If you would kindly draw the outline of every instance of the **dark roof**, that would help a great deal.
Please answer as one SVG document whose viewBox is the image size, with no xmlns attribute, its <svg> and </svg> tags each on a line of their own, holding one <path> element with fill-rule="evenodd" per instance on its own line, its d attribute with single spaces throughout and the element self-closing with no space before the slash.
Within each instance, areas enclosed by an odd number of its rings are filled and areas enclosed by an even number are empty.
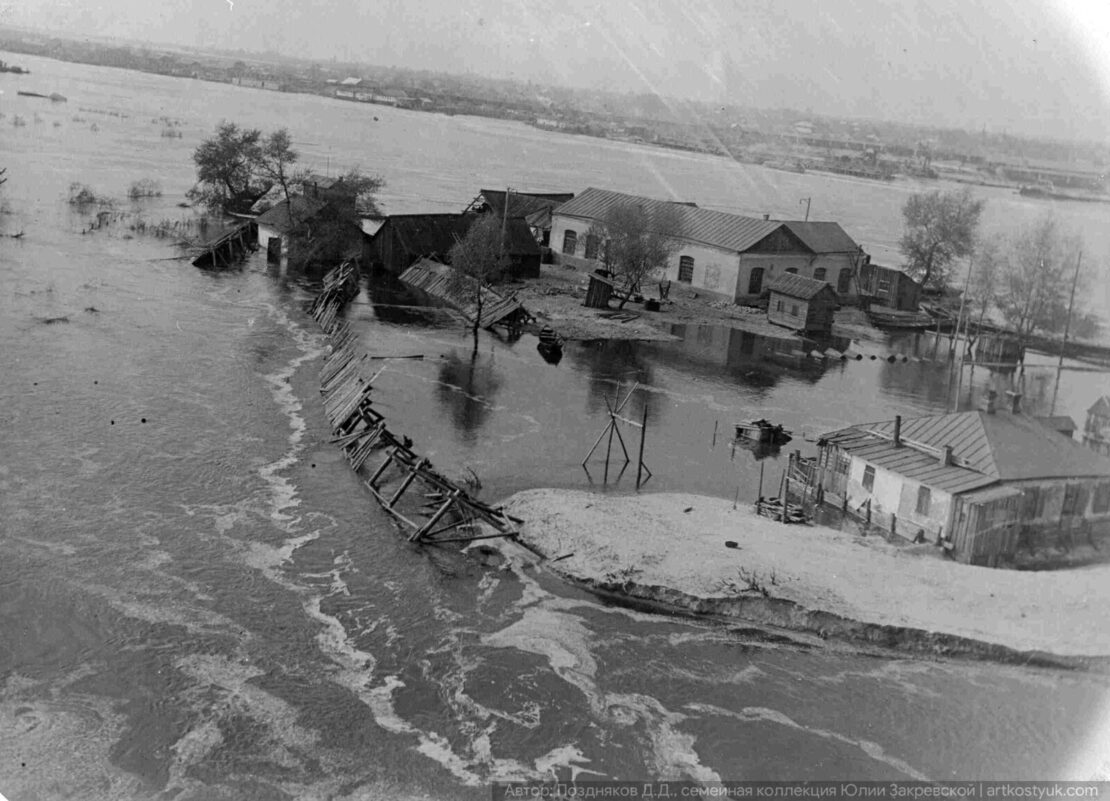
<svg viewBox="0 0 1110 801">
<path fill-rule="evenodd" d="M 954 464 L 946 469 L 961 469 L 975 473 L 990 481 L 1101 476 L 1110 476 L 1110 460 L 1065 437 L 1030 416 L 1002 412 L 969 411 L 965 412 L 904 419 L 900 434 L 904 446 L 896 449 L 893 444 L 894 421 L 858 425 L 825 436 L 831 440 L 848 435 L 861 446 L 876 447 L 880 453 L 912 451 L 919 452 L 939 466 L 938 452 L 945 447 L 951 447 Z"/>
<path fill-rule="evenodd" d="M 328 203 L 323 200 L 298 196 L 292 196 L 288 201 L 283 200 L 272 207 L 257 218 L 256 223 L 285 233 L 319 213 Z"/>
<path fill-rule="evenodd" d="M 782 222 L 751 218 L 697 207 L 689 204 L 647 198 L 590 187 L 553 211 L 554 215 L 573 217 L 589 220 L 601 220 L 613 208 L 628 205 L 642 206 L 649 214 L 663 208 L 677 208 L 684 228 L 679 238 L 701 243 L 736 252 L 744 252 L 783 226 Z"/>
<path fill-rule="evenodd" d="M 1110 396 L 1103 396 L 1087 410 L 1087 414 L 1103 415 L 1101 416 L 1110 415 Z"/>
<path fill-rule="evenodd" d="M 790 273 L 785 273 L 774 279 L 767 287 L 770 292 L 782 294 L 790 297 L 809 300 L 826 290 L 835 298 L 836 294 L 826 282 Z"/>
<path fill-rule="evenodd" d="M 527 217 L 535 212 L 555 207 L 567 202 L 574 198 L 574 193 L 527 193 L 512 191 L 509 202 L 509 214 L 514 217 Z M 483 201 L 489 212 L 502 216 L 505 212 L 505 204 L 506 190 L 499 190 L 481 189 L 480 194 L 473 206 Z"/>
<path fill-rule="evenodd" d="M 815 253 L 854 253 L 859 251 L 859 245 L 835 222 L 809 222 L 787 221 L 782 224 L 800 239 L 808 247 Z"/>
<path fill-rule="evenodd" d="M 378 233 L 391 228 L 409 254 L 424 256 L 436 254 L 445 258 L 456 242 L 464 238 L 471 225 L 478 219 L 478 215 L 468 214 L 428 214 L 392 215 L 388 217 Z M 527 224 L 521 218 L 510 218 L 507 222 L 508 252 L 515 256 L 540 254 L 539 247 Z"/>
</svg>

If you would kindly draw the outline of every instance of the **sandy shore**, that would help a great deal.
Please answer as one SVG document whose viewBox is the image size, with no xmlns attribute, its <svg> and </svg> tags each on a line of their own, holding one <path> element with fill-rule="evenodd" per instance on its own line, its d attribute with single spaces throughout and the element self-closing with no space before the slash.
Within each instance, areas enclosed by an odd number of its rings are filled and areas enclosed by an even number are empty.
<svg viewBox="0 0 1110 801">
<path fill-rule="evenodd" d="M 553 560 L 550 568 L 596 589 L 688 612 L 731 615 L 818 634 L 943 653 L 965 652 L 1011 659 L 1021 655 L 1063 657 L 1064 663 L 1103 662 L 1110 654 L 1110 564 L 1055 572 L 1020 572 L 969 566 L 943 559 L 931 545 L 899 547 L 873 536 L 865 538 L 822 527 L 787 526 L 756 515 L 748 505 L 710 497 L 682 494 L 615 496 L 584 492 L 540 489 L 516 494 L 505 503 L 507 511 L 525 520 L 521 538 Z"/>
</svg>

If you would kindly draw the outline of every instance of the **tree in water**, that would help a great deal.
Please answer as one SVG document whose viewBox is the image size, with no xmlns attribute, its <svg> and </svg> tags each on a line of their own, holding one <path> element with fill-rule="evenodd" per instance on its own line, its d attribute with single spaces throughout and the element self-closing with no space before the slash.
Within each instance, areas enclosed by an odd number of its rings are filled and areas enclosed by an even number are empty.
<svg viewBox="0 0 1110 801">
<path fill-rule="evenodd" d="M 328 269 L 347 258 L 360 258 L 362 236 L 360 221 L 362 217 L 380 214 L 376 201 L 376 193 L 385 185 L 381 177 L 364 175 L 358 169 L 352 169 L 338 179 L 322 200 L 326 203 L 317 213 L 307 216 L 288 233 L 289 265 L 297 269 L 304 269 L 320 264 Z"/>
<path fill-rule="evenodd" d="M 470 305 L 473 311 L 472 331 L 476 350 L 484 300 L 482 287 L 499 279 L 507 270 L 509 262 L 501 220 L 492 215 L 482 215 L 471 224 L 465 236 L 457 241 L 448 254 L 452 269 L 447 289 L 451 294 Z"/>
<path fill-rule="evenodd" d="M 1067 320 L 1070 292 L 1080 248 L 1078 239 L 1063 233 L 1052 215 L 1046 215 L 1009 242 L 1003 259 L 998 306 L 1004 320 L 1017 334 L 1023 343 L 1035 333 L 1058 333 L 1063 331 Z M 1080 273 L 1077 297 L 1083 297 L 1083 277 Z"/>
<path fill-rule="evenodd" d="M 258 171 L 260 176 L 281 190 L 285 200 L 289 201 L 291 197 L 291 187 L 304 180 L 306 173 L 296 170 L 296 165 L 299 159 L 299 153 L 293 149 L 291 137 L 287 128 L 281 128 L 271 134 L 262 141 L 259 148 Z"/>
<path fill-rule="evenodd" d="M 223 121 L 217 125 L 216 134 L 199 145 L 194 152 L 193 159 L 197 168 L 197 184 L 187 193 L 191 199 L 206 206 L 214 212 L 247 211 L 273 187 L 273 182 L 265 179 L 261 173 L 262 151 L 262 132 L 257 129 L 242 129 L 234 123 Z"/>
<path fill-rule="evenodd" d="M 618 308 L 622 308 L 632 296 L 640 291 L 643 282 L 666 269 L 668 262 L 681 249 L 682 243 L 676 238 L 682 236 L 684 225 L 679 205 L 669 203 L 657 204 L 649 209 L 642 205 L 627 203 L 612 207 L 602 218 L 591 226 L 587 234 L 587 258 L 597 258 L 596 252 L 600 250 L 600 261 L 618 285 L 617 294 L 621 297 Z"/>
<path fill-rule="evenodd" d="M 970 190 L 966 187 L 961 190 L 948 192 L 936 191 L 911 195 L 902 208 L 906 228 L 900 241 L 900 248 L 905 258 L 907 271 L 926 288 L 946 289 L 952 264 L 955 259 L 968 256 L 973 250 L 980 217 L 986 201 L 973 199 Z"/>
</svg>

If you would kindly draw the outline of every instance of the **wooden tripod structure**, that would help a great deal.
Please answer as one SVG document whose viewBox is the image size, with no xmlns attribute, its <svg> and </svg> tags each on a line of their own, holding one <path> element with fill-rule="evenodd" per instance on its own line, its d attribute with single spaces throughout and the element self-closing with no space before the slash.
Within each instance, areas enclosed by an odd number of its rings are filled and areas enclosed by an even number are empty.
<svg viewBox="0 0 1110 801">
<path fill-rule="evenodd" d="M 621 469 L 622 474 L 631 460 L 623 436 L 620 431 L 619 422 L 640 429 L 640 436 L 636 485 L 637 490 L 653 475 L 643 461 L 643 457 L 647 418 L 647 407 L 645 403 L 641 422 L 634 421 L 620 414 L 638 386 L 638 381 L 631 388 L 622 401 L 620 397 L 620 388 L 619 383 L 612 403 L 605 397 L 609 420 L 581 464 L 588 474 L 587 464 L 603 439 L 608 438 L 606 449 L 603 482 L 607 482 L 613 442 L 615 435 L 624 456 L 624 462 Z M 647 477 L 642 476 L 646 471 Z"/>
</svg>

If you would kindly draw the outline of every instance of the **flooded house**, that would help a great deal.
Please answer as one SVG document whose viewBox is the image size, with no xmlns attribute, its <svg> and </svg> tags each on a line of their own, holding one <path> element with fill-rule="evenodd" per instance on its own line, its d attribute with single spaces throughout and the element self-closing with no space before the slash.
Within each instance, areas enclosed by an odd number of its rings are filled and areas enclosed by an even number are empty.
<svg viewBox="0 0 1110 801">
<path fill-rule="evenodd" d="M 877 305 L 898 311 L 917 311 L 921 300 L 921 286 L 905 272 L 899 269 L 874 264 L 865 258 L 859 269 L 859 293 L 861 301 L 865 300 L 870 304 Z"/>
<path fill-rule="evenodd" d="M 1110 540 L 1110 459 L 1099 456 L 1020 411 L 1020 395 L 1010 393 L 1010 409 L 1000 410 L 992 392 L 979 410 L 854 425 L 822 436 L 809 480 L 825 499 L 883 529 L 912 540 L 920 534 L 927 542 L 940 542 L 957 561 L 993 567 L 1010 563 L 1019 552 L 1031 560 L 1050 549 Z"/>
<path fill-rule="evenodd" d="M 830 336 L 835 311 L 838 305 L 837 295 L 827 283 L 800 275 L 788 273 L 775 278 L 768 286 L 769 296 L 767 318 L 770 323 L 795 331 L 819 337 Z"/>
<path fill-rule="evenodd" d="M 650 212 L 666 207 L 678 209 L 682 229 L 675 236 L 682 244 L 669 263 L 663 279 L 738 303 L 759 303 L 768 284 L 780 275 L 791 273 L 831 285 L 842 301 L 854 301 L 857 295 L 856 270 L 867 255 L 836 222 L 804 222 L 761 219 L 701 208 L 695 205 L 635 196 L 591 187 L 551 211 L 550 238 L 556 261 L 589 271 L 598 266 L 603 244 L 590 234 L 591 227 L 605 219 L 611 209 L 625 205 L 639 206 Z"/>
<path fill-rule="evenodd" d="M 274 262 L 279 261 L 288 246 L 288 237 L 298 227 L 324 213 L 329 201 L 320 198 L 297 195 L 277 203 L 256 219 L 258 231 L 258 244 L 267 254 L 267 260 Z"/>
<path fill-rule="evenodd" d="M 367 245 L 371 265 L 399 276 L 423 257 L 447 262 L 452 247 L 464 237 L 479 215 L 469 212 L 458 214 L 447 213 L 392 215 L 386 217 Z M 540 272 L 540 249 L 527 223 L 522 218 L 514 217 L 506 220 L 507 255 L 510 261 L 509 274 L 515 278 L 538 277 Z"/>
<path fill-rule="evenodd" d="M 1110 396 L 1103 396 L 1088 409 L 1082 439 L 1084 445 L 1095 452 L 1110 457 Z"/>
<path fill-rule="evenodd" d="M 574 198 L 574 193 L 541 193 L 519 192 L 512 190 L 499 190 L 481 189 L 479 194 L 464 211 L 492 214 L 500 218 L 521 218 L 528 224 L 537 242 L 542 246 L 548 246 L 550 238 L 551 220 L 551 213 L 553 209 Z"/>
</svg>

